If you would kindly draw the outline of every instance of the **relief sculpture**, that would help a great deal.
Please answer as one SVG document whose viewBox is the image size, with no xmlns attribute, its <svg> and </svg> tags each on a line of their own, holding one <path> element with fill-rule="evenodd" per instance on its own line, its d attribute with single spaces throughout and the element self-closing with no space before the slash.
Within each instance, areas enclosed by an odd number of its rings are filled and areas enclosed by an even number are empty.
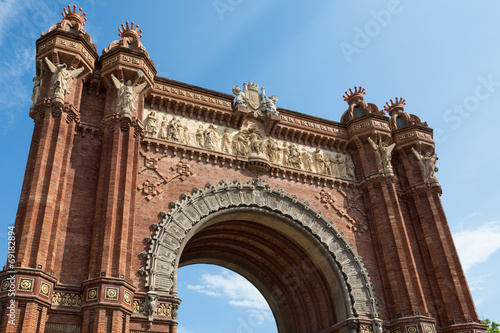
<svg viewBox="0 0 500 333">
<path fill-rule="evenodd" d="M 144 123 L 146 136 L 194 146 L 217 152 L 242 156 L 256 155 L 265 158 L 270 162 L 288 167 L 349 180 L 355 180 L 355 167 L 351 157 L 344 154 L 325 151 L 318 147 L 314 148 L 300 144 L 292 143 L 268 137 L 255 125 L 238 130 L 212 124 L 206 126 L 197 121 L 177 116 L 166 115 L 160 112 L 150 111 L 145 113 Z"/>
</svg>

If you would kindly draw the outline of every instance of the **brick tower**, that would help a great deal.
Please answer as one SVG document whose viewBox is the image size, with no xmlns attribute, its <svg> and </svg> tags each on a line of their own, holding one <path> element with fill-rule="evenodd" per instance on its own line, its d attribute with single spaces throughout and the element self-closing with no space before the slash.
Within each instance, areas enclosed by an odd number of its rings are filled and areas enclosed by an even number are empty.
<svg viewBox="0 0 500 333">
<path fill-rule="evenodd" d="M 34 131 L 15 226 L 15 251 L 0 274 L 0 332 L 177 332 L 177 312 L 183 296 L 177 294 L 177 268 L 187 265 L 206 262 L 230 268 L 250 280 L 268 301 L 280 332 L 418 333 L 485 332 L 485 326 L 480 324 L 441 204 L 432 130 L 416 116 L 404 112 L 405 101 L 400 97 L 387 103 L 383 110 L 364 101 L 365 89 L 357 87 L 343 95 L 348 106 L 339 123 L 276 107 L 277 96 L 266 96 L 265 89 L 252 81 L 232 88 L 233 96 L 156 76 L 155 65 L 140 40 L 142 32 L 135 23 L 126 22 L 119 29 L 119 38 L 98 54 L 89 34 L 83 28 L 87 15 L 69 5 L 63 12 L 63 19 L 37 40 L 35 85 L 29 115 L 34 121 Z"/>
</svg>

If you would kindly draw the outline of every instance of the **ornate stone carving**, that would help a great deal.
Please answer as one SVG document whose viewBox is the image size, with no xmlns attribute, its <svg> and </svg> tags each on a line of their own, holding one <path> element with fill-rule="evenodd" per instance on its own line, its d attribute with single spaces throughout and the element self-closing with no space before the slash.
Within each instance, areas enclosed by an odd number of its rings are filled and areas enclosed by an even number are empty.
<svg viewBox="0 0 500 333">
<path fill-rule="evenodd" d="M 253 113 L 254 117 L 263 117 L 266 113 L 273 115 L 279 115 L 275 105 L 278 100 L 276 96 L 266 97 L 264 87 L 261 88 L 261 92 L 259 94 L 259 85 L 253 82 L 243 83 L 243 90 L 237 86 L 232 87 L 233 94 L 236 96 L 233 104 L 236 106 L 242 106 L 247 108 Z"/>
<path fill-rule="evenodd" d="M 31 100 L 32 98 L 32 105 L 34 105 L 37 101 L 40 94 L 40 90 L 42 82 L 42 78 L 39 76 L 35 76 L 32 80 L 34 83 Z M 42 69 L 42 66 L 41 67 Z"/>
<path fill-rule="evenodd" d="M 140 38 L 142 38 L 142 30 L 139 30 L 139 26 L 133 22 L 129 23 L 128 20 L 125 25 L 121 23 L 121 28 L 118 28 L 119 34 L 118 34 L 121 38 L 120 40 L 114 41 L 106 48 L 103 49 L 103 54 L 107 53 L 111 50 L 117 47 L 122 47 L 145 53 L 149 60 L 149 55 L 145 48 L 140 41 Z"/>
<path fill-rule="evenodd" d="M 228 129 L 226 128 L 222 136 L 222 142 L 221 151 L 224 153 L 231 153 L 231 149 L 233 142 L 232 138 L 228 132 Z"/>
<path fill-rule="evenodd" d="M 313 210 L 307 202 L 301 201 L 294 195 L 288 194 L 284 191 L 274 189 L 264 181 L 256 179 L 245 183 L 235 181 L 229 184 L 222 181 L 217 185 L 207 184 L 203 190 L 194 189 L 192 195 L 184 195 L 180 203 L 172 203 L 170 212 L 163 214 L 163 218 L 159 224 L 159 228 L 155 231 L 149 246 L 146 270 L 146 285 L 149 289 L 173 293 L 174 279 L 181 248 L 187 240 L 187 235 L 194 226 L 210 214 L 226 208 L 249 207 L 257 207 L 287 216 L 300 226 L 308 229 L 325 247 L 336 261 L 346 279 L 340 282 L 346 290 L 350 290 L 350 295 L 346 295 L 350 301 L 354 314 L 374 317 L 378 316 L 376 306 L 371 300 L 375 298 L 370 278 L 359 257 L 354 252 L 341 233 L 334 226 L 332 222 L 327 220 L 321 216 L 321 212 Z M 169 248 L 168 257 L 161 255 L 163 248 Z"/>
<path fill-rule="evenodd" d="M 205 131 L 204 134 L 204 148 L 211 150 L 216 150 L 220 139 L 216 129 L 212 123 Z"/>
<path fill-rule="evenodd" d="M 158 168 L 158 162 L 167 155 L 164 155 L 159 158 L 150 158 L 141 152 L 141 154 L 144 159 L 144 166 L 138 173 L 139 175 L 147 171 L 149 171 L 160 177 L 161 181 L 157 182 L 150 179 L 146 179 L 142 184 L 137 187 L 143 194 L 147 195 L 146 200 L 152 200 L 156 196 L 164 192 L 163 186 L 167 184 L 178 178 L 183 181 L 194 173 L 190 169 L 190 164 L 188 164 L 186 160 L 181 160 L 178 164 L 174 165 L 169 168 L 175 174 L 171 176 L 165 176 Z"/>
<path fill-rule="evenodd" d="M 341 153 L 334 153 L 323 150 L 318 147 L 314 150 L 310 147 L 300 144 L 292 143 L 268 137 L 255 125 L 237 130 L 222 126 L 218 126 L 211 124 L 207 127 L 195 121 L 179 116 L 172 116 L 156 111 L 146 111 L 144 120 L 146 136 L 194 146 L 213 151 L 242 156 L 257 156 L 262 159 L 267 159 L 269 162 L 293 168 L 349 180 L 355 180 L 355 172 L 351 157 Z"/>
<path fill-rule="evenodd" d="M 144 122 L 145 126 L 145 133 L 146 135 L 155 136 L 158 131 L 158 120 L 154 111 L 151 111 L 147 116 Z"/>
<path fill-rule="evenodd" d="M 146 308 L 148 316 L 149 326 L 151 326 L 153 321 L 153 316 L 157 308 L 158 300 L 158 295 L 156 292 L 152 291 L 148 291 L 145 301 L 146 301 Z"/>
<path fill-rule="evenodd" d="M 396 97 L 394 102 L 392 99 L 384 105 L 384 111 L 388 113 L 391 118 L 390 125 L 391 129 L 399 129 L 404 128 L 410 126 L 417 125 L 421 126 L 428 127 L 427 122 L 422 122 L 418 116 L 408 113 L 404 111 L 404 106 L 406 105 L 406 101 L 402 98 L 398 98 Z"/>
<path fill-rule="evenodd" d="M 129 80 L 122 84 L 112 73 L 111 76 L 112 80 L 117 90 L 117 94 L 119 99 L 119 104 L 117 105 L 121 108 L 121 113 L 128 114 L 132 113 L 136 110 L 136 106 L 135 106 L 138 94 L 140 94 L 147 84 L 146 81 L 140 84 L 137 84 L 142 77 L 144 73 L 138 68 L 136 78 L 133 83 Z"/>
<path fill-rule="evenodd" d="M 58 23 L 50 28 L 48 32 L 55 30 L 60 30 L 68 32 L 82 37 L 91 45 L 94 50 L 96 50 L 96 45 L 92 43 L 92 40 L 90 36 L 83 28 L 87 19 L 86 17 L 86 13 L 82 13 L 82 8 L 79 8 L 78 13 L 76 9 L 77 5 L 73 5 L 73 10 L 71 10 L 71 6 L 68 4 L 67 9 L 63 7 L 63 14 L 62 12 L 63 19 Z M 42 36 L 46 34 L 43 32 Z"/>
<path fill-rule="evenodd" d="M 378 319 L 374 319 L 372 323 L 373 332 L 376 333 L 383 333 L 383 324 L 382 320 Z"/>
<path fill-rule="evenodd" d="M 60 292 L 54 292 L 52 296 L 51 304 L 56 307 L 63 307 L 80 308 L 82 304 L 82 296 L 79 294 Z"/>
<path fill-rule="evenodd" d="M 378 144 L 375 144 L 369 136 L 368 141 L 376 153 L 379 158 L 379 163 L 383 170 L 392 172 L 391 157 L 392 159 L 392 151 L 395 147 L 395 143 L 390 144 L 392 145 L 387 145 L 387 143 L 383 142 L 380 133 L 378 135 Z"/>
<path fill-rule="evenodd" d="M 430 182 L 432 181 L 436 182 L 438 180 L 437 179 L 434 173 L 438 171 L 438 169 L 435 165 L 438 159 L 437 155 L 435 154 L 431 154 L 431 152 L 427 152 L 423 155 L 419 153 L 412 147 L 411 150 L 412 152 L 416 157 L 418 161 L 423 174 Z"/>
<path fill-rule="evenodd" d="M 320 200 L 321 203 L 325 204 L 325 209 L 330 207 L 336 210 L 338 214 L 345 218 L 347 221 L 346 226 L 353 231 L 363 233 L 368 230 L 368 227 L 364 224 L 355 220 L 348 212 L 349 209 L 354 209 L 359 211 L 363 216 L 363 212 L 360 211 L 356 204 L 358 197 L 355 198 L 349 197 L 347 195 L 343 190 L 336 191 L 344 196 L 344 203 L 343 207 L 337 207 L 340 203 L 335 204 L 336 202 L 332 194 L 322 189 L 319 194 L 316 198 Z"/>
<path fill-rule="evenodd" d="M 66 95 L 70 95 L 71 87 L 74 79 L 84 71 L 84 67 L 78 68 L 79 69 L 68 70 L 66 63 L 56 65 L 51 62 L 46 56 L 44 59 L 52 74 L 51 81 L 51 91 L 55 97 L 59 97 L 64 99 Z"/>
</svg>

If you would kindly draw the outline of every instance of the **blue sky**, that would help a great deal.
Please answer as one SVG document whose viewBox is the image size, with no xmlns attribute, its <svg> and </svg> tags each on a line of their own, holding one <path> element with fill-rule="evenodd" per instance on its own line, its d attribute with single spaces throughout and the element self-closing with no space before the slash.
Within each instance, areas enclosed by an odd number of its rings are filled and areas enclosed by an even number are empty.
<svg viewBox="0 0 500 333">
<path fill-rule="evenodd" d="M 407 100 L 406 111 L 417 115 L 435 129 L 436 151 L 439 157 L 437 176 L 443 188 L 442 200 L 480 316 L 500 320 L 498 276 L 500 268 L 500 199 L 498 123 L 494 121 L 500 100 L 500 44 L 498 40 L 500 3 L 496 1 L 413 1 L 407 0 L 373 1 L 324 1 L 306 2 L 245 0 L 187 1 L 121 1 L 80 1 L 77 5 L 87 13 L 88 20 L 85 26 L 100 51 L 118 37 L 117 28 L 127 20 L 137 22 L 143 31 L 143 41 L 161 76 L 229 94 L 233 86 L 252 80 L 266 87 L 267 94 L 278 96 L 277 106 L 328 119 L 338 121 L 348 105 L 341 99 L 345 90 L 361 85 L 366 89 L 365 100 L 381 107 L 390 99 L 401 96 Z M 4 178 L 0 203 L 0 258 L 5 258 L 7 226 L 14 222 L 34 122 L 28 116 L 35 64 L 35 42 L 41 33 L 60 20 L 65 1 L 0 1 L 0 105 L 0 146 L 4 156 L 0 171 Z M 178 293 L 184 300 L 180 310 L 180 333 L 208 332 L 206 323 L 215 318 L 210 332 L 227 332 L 244 331 L 275 332 L 273 319 L 252 290 L 233 273 L 212 266 L 193 266 L 180 269 L 183 281 Z"/>
</svg>

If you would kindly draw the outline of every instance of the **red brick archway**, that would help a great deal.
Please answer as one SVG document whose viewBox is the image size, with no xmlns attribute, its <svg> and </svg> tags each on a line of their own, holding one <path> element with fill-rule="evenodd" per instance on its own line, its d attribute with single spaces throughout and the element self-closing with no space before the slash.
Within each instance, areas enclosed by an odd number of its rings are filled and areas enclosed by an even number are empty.
<svg viewBox="0 0 500 333">
<path fill-rule="evenodd" d="M 347 110 L 337 110 L 340 123 L 277 107 L 277 96 L 267 96 L 255 81 L 232 87 L 233 95 L 156 76 L 157 68 L 139 39 L 141 35 L 136 24 L 122 26 L 119 40 L 113 42 L 99 54 L 90 36 L 83 28 L 87 17 L 74 7 L 64 11 L 63 18 L 36 41 L 36 75 L 29 115 L 34 121 L 33 136 L 16 219 L 15 257 L 0 274 L 0 332 L 176 332 L 179 298 L 176 292 L 176 273 L 179 266 L 197 262 L 212 262 L 234 269 L 251 280 L 266 296 L 274 312 L 281 332 L 316 332 L 320 330 L 348 333 L 482 333 L 486 329 L 479 320 L 440 200 L 441 187 L 433 171 L 436 160 L 432 129 L 417 116 L 404 111 L 406 102 L 401 98 L 386 104 L 383 110 L 364 100 L 365 89 L 357 86 L 344 94 Z M 5 318 L 13 310 L 17 323 L 10 326 Z M 10 288 L 16 289 L 15 308 L 11 310 Z"/>
</svg>

